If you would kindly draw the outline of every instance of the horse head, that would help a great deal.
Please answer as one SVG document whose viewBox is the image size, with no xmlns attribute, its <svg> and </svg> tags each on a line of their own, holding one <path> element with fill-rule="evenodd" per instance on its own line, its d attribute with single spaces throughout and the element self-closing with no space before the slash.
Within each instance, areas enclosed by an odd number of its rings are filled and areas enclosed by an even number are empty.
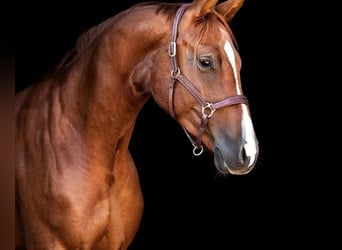
<svg viewBox="0 0 342 250">
<path fill-rule="evenodd" d="M 169 64 L 171 69 L 168 75 L 170 83 L 168 87 L 152 84 L 152 95 L 159 105 L 178 121 L 185 131 L 194 146 L 194 154 L 199 155 L 203 150 L 203 146 L 214 153 L 214 160 L 217 170 L 222 174 L 246 174 L 255 166 L 258 155 L 258 143 L 253 126 L 247 99 L 243 94 L 240 75 L 241 61 L 229 23 L 243 4 L 243 0 L 228 0 L 218 4 L 218 0 L 197 0 L 190 4 L 183 5 L 177 12 L 174 18 L 171 37 L 168 46 L 168 53 L 164 51 L 164 56 L 158 64 L 160 70 L 162 63 Z M 164 73 L 154 77 L 156 81 L 166 81 Z M 169 54 L 167 60 L 165 54 Z"/>
</svg>

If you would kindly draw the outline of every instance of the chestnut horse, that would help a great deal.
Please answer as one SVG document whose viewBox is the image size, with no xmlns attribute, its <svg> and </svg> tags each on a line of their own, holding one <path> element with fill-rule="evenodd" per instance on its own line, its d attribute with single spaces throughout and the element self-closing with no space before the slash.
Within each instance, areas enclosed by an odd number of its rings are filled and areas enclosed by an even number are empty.
<svg viewBox="0 0 342 250">
<path fill-rule="evenodd" d="M 129 150 L 129 145 L 137 117 L 148 98 L 153 97 L 157 104 L 177 121 L 184 130 L 194 147 L 193 154 L 200 155 L 204 148 L 213 153 L 215 166 L 221 175 L 235 174 L 239 175 L 249 173 L 258 159 L 258 144 L 253 127 L 247 99 L 243 94 L 240 78 L 241 61 L 228 23 L 243 4 L 243 0 L 227 0 L 221 3 L 216 0 L 195 0 L 191 3 L 148 3 L 138 4 L 108 19 L 81 35 L 72 51 L 51 74 L 20 92 L 16 96 L 15 120 L 16 164 L 15 178 L 16 184 L 16 246 L 28 249 L 127 249 L 137 233 L 143 213 L 143 199 L 137 171 Z"/>
</svg>

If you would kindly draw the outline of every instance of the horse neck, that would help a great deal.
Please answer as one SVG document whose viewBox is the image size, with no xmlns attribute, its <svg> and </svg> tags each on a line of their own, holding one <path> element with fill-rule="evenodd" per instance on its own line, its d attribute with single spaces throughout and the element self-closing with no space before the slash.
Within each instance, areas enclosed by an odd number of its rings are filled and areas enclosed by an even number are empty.
<svg viewBox="0 0 342 250">
<path fill-rule="evenodd" d="M 117 17 L 110 28 L 105 31 L 101 38 L 77 60 L 77 64 L 73 66 L 69 74 L 68 81 L 78 85 L 75 89 L 79 95 L 79 104 L 78 111 L 84 122 L 84 130 L 86 135 L 86 139 L 92 143 L 108 146 L 115 149 L 120 143 L 120 147 L 128 147 L 129 141 L 139 112 L 151 94 L 145 91 L 139 91 L 141 82 L 136 82 L 131 76 L 141 70 L 142 75 L 150 75 L 147 69 L 139 66 L 144 64 L 145 58 L 150 58 L 159 47 L 160 43 L 164 42 L 170 34 L 165 29 L 159 26 L 167 21 L 160 16 L 160 20 L 152 19 L 151 16 L 157 16 L 151 11 L 156 11 L 151 7 L 132 10 L 136 13 L 128 13 L 124 12 Z"/>
</svg>

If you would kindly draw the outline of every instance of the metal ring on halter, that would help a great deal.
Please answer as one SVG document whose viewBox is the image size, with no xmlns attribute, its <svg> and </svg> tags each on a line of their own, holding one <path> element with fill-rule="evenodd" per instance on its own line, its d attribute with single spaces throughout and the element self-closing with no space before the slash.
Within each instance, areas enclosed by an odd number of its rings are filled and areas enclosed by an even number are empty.
<svg viewBox="0 0 342 250">
<path fill-rule="evenodd" d="M 171 76 L 172 78 L 176 78 L 176 76 L 180 74 L 180 68 L 178 67 L 176 71 L 172 70 L 171 71 Z"/>
<path fill-rule="evenodd" d="M 195 151 L 199 149 L 199 147 L 198 147 L 194 144 L 193 143 L 194 149 L 193 150 L 193 154 L 196 156 L 198 156 L 202 154 L 204 149 L 202 145 L 201 146 L 200 151 L 198 152 Z"/>
<path fill-rule="evenodd" d="M 208 118 L 212 116 L 216 109 L 214 107 L 212 103 L 207 102 L 207 105 L 206 106 L 202 106 L 202 115 L 207 115 Z M 206 109 L 210 109 L 209 110 L 207 114 Z"/>
</svg>

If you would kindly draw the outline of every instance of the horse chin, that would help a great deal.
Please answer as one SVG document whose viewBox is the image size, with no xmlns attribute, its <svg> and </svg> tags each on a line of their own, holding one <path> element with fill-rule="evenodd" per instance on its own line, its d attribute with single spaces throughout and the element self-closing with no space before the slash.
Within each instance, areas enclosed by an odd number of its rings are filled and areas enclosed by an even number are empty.
<svg viewBox="0 0 342 250">
<path fill-rule="evenodd" d="M 232 161 L 230 161 L 224 158 L 219 148 L 216 147 L 214 150 L 214 163 L 217 170 L 220 174 L 225 175 L 233 174 L 234 175 L 243 175 L 249 173 L 253 168 L 253 166 L 249 166 L 249 159 L 247 159 L 244 163 L 240 163 Z"/>
</svg>

